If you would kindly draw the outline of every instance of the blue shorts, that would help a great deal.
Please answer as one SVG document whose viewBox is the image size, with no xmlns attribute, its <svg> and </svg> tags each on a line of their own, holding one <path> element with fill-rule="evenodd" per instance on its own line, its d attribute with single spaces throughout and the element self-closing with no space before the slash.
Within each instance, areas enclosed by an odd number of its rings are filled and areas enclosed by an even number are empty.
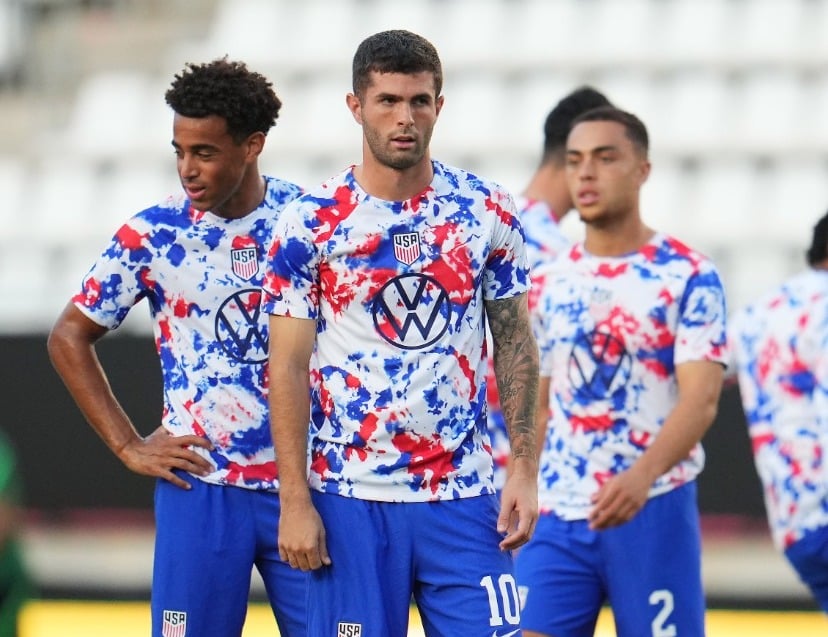
<svg viewBox="0 0 828 637">
<path fill-rule="evenodd" d="M 592 637 L 601 607 L 608 602 L 612 606 L 618 637 L 639 637 L 643 635 L 679 635 L 683 637 L 704 637 L 705 602 L 701 574 L 701 542 L 695 483 L 692 482 L 670 492 L 650 499 L 632 520 L 623 525 L 603 531 L 592 531 L 585 520 L 566 521 L 549 514 L 541 515 L 533 538 L 516 555 L 516 575 L 523 603 L 522 625 L 525 629 L 559 637 Z"/>
<path fill-rule="evenodd" d="M 176 631 L 171 628 L 186 623 L 186 634 L 201 637 L 237 637 L 241 635 L 247 611 L 252 569 L 255 564 L 262 577 L 282 637 L 305 637 L 307 574 L 292 568 L 278 557 L 277 534 L 280 501 L 275 493 L 209 484 L 179 471 L 180 476 L 192 485 L 191 491 L 184 490 L 164 480 L 157 480 L 155 494 L 156 535 L 151 604 L 153 636 L 185 634 L 183 630 Z M 167 632 L 161 632 L 166 623 Z"/>
<path fill-rule="evenodd" d="M 803 583 L 807 585 L 823 610 L 828 614 L 828 527 L 824 527 L 808 533 L 785 550 L 785 555 L 798 574 Z"/>
<path fill-rule="evenodd" d="M 363 637 L 382 637 L 406 635 L 412 598 L 417 604 L 425 632 L 428 636 L 502 637 L 519 635 L 519 606 L 511 555 L 497 548 L 501 538 L 496 529 L 498 502 L 494 495 L 426 503 L 377 502 L 313 492 L 313 501 L 325 524 L 328 548 L 333 564 L 311 572 L 308 636 L 359 635 Z"/>
</svg>

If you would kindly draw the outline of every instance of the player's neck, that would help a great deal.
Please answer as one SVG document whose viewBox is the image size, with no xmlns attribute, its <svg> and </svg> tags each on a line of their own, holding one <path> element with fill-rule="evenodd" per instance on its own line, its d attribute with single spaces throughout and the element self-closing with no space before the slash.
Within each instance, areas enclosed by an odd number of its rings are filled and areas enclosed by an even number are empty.
<svg viewBox="0 0 828 637">
<path fill-rule="evenodd" d="M 636 252 L 648 243 L 656 232 L 644 224 L 638 215 L 629 215 L 628 217 L 603 224 L 586 224 L 584 244 L 585 250 L 592 255 L 607 257 L 617 257 Z"/>
<path fill-rule="evenodd" d="M 416 196 L 430 185 L 434 174 L 430 158 L 427 153 L 416 165 L 401 170 L 392 168 L 376 160 L 370 153 L 366 153 L 363 159 L 363 163 L 355 167 L 353 173 L 356 180 L 364 191 L 374 197 L 388 201 L 406 201 Z"/>
<path fill-rule="evenodd" d="M 266 179 L 256 170 L 245 176 L 242 183 L 237 192 L 232 196 L 217 210 L 210 211 L 224 219 L 241 219 L 260 207 L 264 200 L 266 191 Z"/>
</svg>

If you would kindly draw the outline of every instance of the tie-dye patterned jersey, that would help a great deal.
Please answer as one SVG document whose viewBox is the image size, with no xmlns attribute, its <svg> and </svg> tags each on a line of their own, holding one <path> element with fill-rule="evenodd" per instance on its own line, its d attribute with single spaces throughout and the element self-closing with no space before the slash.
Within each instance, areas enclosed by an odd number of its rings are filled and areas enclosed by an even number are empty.
<svg viewBox="0 0 828 637">
<path fill-rule="evenodd" d="M 164 390 L 162 424 L 173 435 L 193 434 L 209 438 L 216 450 L 195 449 L 212 460 L 216 470 L 201 479 L 213 483 L 267 490 L 278 489 L 274 451 L 270 435 L 266 387 L 266 365 L 268 353 L 268 317 L 260 308 L 264 261 L 278 215 L 286 203 L 302 193 L 297 185 L 269 177 L 265 199 L 257 209 L 241 219 L 230 220 L 193 209 L 182 194 L 136 215 L 121 227 L 83 281 L 82 290 L 72 299 L 76 306 L 93 321 L 110 329 L 118 327 L 133 306 L 146 297 L 152 317 L 155 341 L 162 368 Z"/>
<path fill-rule="evenodd" d="M 528 278 L 522 234 L 511 196 L 501 188 L 468 173 L 433 161 L 434 177 L 429 187 L 411 200 L 391 203 L 368 195 L 357 185 L 351 168 L 311 191 L 287 208 L 280 220 L 265 279 L 264 307 L 268 313 L 316 320 L 319 376 L 312 403 L 314 437 L 311 450 L 310 483 L 316 490 L 371 500 L 417 502 L 493 493 L 491 448 L 486 426 L 485 391 L 486 362 L 484 300 L 508 298 L 527 291 Z"/>
<path fill-rule="evenodd" d="M 713 263 L 670 236 L 657 235 L 640 250 L 622 257 L 598 257 L 587 253 L 581 242 L 533 276 L 533 319 L 540 352 L 541 375 L 550 377 L 550 421 L 539 474 L 539 503 L 542 511 L 551 511 L 565 519 L 585 519 L 590 511 L 590 498 L 606 480 L 630 467 L 654 440 L 675 403 L 677 389 L 674 369 L 682 363 L 696 360 L 726 362 L 726 312 L 723 288 Z M 649 495 L 664 493 L 695 478 L 704 466 L 702 445 L 696 445 L 689 456 L 655 481 Z"/>
<path fill-rule="evenodd" d="M 828 450 L 828 271 L 809 270 L 792 277 L 781 286 L 735 314 L 729 323 L 729 337 L 757 470 L 764 487 L 764 497 L 772 536 L 777 547 L 786 548 L 803 536 L 806 531 L 828 526 L 828 466 L 825 455 Z"/>
<path fill-rule="evenodd" d="M 520 196 L 515 199 L 519 218 L 525 237 L 527 258 L 531 272 L 549 262 L 569 247 L 571 242 L 561 231 L 555 214 L 545 202 Z M 487 379 L 488 424 L 492 443 L 493 455 L 495 467 L 494 482 L 497 489 L 502 489 L 506 479 L 506 469 L 510 453 L 510 444 L 508 432 L 500 405 L 499 396 L 495 379 L 493 363 L 490 356 Z"/>
</svg>

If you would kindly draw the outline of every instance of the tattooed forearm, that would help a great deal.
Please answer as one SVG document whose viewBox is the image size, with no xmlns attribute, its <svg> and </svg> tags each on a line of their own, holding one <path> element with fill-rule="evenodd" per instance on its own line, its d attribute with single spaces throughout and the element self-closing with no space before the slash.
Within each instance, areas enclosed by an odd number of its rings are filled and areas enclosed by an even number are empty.
<svg viewBox="0 0 828 637">
<path fill-rule="evenodd" d="M 493 343 L 494 366 L 502 412 L 509 431 L 512 457 L 517 458 L 522 457 L 537 462 L 535 415 L 539 369 L 537 348 L 530 326 L 526 293 L 513 298 L 486 302 L 486 310 Z"/>
</svg>

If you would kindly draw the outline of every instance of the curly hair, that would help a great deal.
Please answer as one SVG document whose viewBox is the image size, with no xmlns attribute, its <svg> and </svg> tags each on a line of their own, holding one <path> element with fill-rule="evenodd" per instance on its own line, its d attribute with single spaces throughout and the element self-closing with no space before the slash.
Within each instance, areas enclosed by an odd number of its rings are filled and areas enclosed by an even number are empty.
<svg viewBox="0 0 828 637">
<path fill-rule="evenodd" d="M 820 218 L 813 228 L 811 244 L 806 252 L 806 257 L 807 263 L 811 266 L 816 266 L 820 264 L 828 258 L 828 213 Z"/>
<path fill-rule="evenodd" d="M 412 74 L 423 72 L 430 72 L 434 75 L 435 95 L 439 96 L 442 89 L 443 76 L 440 58 L 433 44 L 420 35 L 404 30 L 388 30 L 371 35 L 360 43 L 354 56 L 352 66 L 352 81 L 354 95 L 361 96 L 370 84 L 370 72 Z"/>
<path fill-rule="evenodd" d="M 237 144 L 254 132 L 261 132 L 265 134 L 274 126 L 282 104 L 272 88 L 272 83 L 260 74 L 249 70 L 243 62 L 229 61 L 226 57 L 202 64 L 187 63 L 185 69 L 174 77 L 172 84 L 165 94 L 166 103 L 178 114 L 186 117 L 199 118 L 215 115 L 226 119 L 228 132 Z"/>
</svg>

